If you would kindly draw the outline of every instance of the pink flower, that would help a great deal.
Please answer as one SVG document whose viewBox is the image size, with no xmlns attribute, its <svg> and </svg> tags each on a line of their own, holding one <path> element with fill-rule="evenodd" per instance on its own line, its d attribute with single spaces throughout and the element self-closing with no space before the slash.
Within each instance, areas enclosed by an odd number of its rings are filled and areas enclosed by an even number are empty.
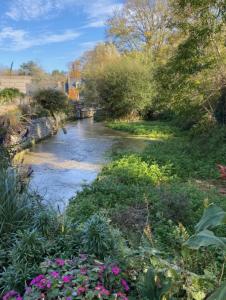
<svg viewBox="0 0 226 300">
<path fill-rule="evenodd" d="M 100 291 L 103 287 L 104 286 L 100 283 L 98 283 L 98 284 L 95 288 L 95 290 Z"/>
<path fill-rule="evenodd" d="M 87 268 L 81 268 L 80 270 L 80 274 L 85 275 L 87 274 Z"/>
<path fill-rule="evenodd" d="M 86 292 L 86 288 L 81 286 L 77 289 L 78 296 L 79 295 L 80 295 Z"/>
<path fill-rule="evenodd" d="M 106 267 L 104 265 L 100 265 L 99 267 L 99 271 L 102 273 L 105 271 Z"/>
<path fill-rule="evenodd" d="M 123 292 L 118 292 L 117 294 L 117 298 L 119 298 L 123 300 L 128 300 L 128 299 L 125 294 L 121 293 Z"/>
<path fill-rule="evenodd" d="M 112 269 L 112 273 L 116 276 L 118 276 L 119 275 L 121 271 L 119 267 L 117 266 L 113 266 Z"/>
<path fill-rule="evenodd" d="M 125 291 L 129 291 L 130 289 L 128 284 L 126 280 L 125 279 L 121 279 L 121 283 Z"/>
<path fill-rule="evenodd" d="M 59 277 L 59 273 L 55 271 L 53 271 L 52 273 L 51 271 L 51 276 L 56 279 L 57 278 Z"/>
<path fill-rule="evenodd" d="M 65 264 L 65 261 L 63 259 L 59 258 L 58 257 L 55 261 L 57 265 L 62 266 L 66 265 Z"/>
<path fill-rule="evenodd" d="M 72 275 L 65 275 L 67 276 L 63 276 L 62 279 L 64 283 L 68 283 L 71 282 L 71 281 L 73 277 Z"/>
<path fill-rule="evenodd" d="M 104 295 L 109 296 L 110 295 L 110 291 L 103 287 L 101 291 L 100 290 L 101 295 Z"/>
<path fill-rule="evenodd" d="M 17 295 L 16 300 L 22 300 L 24 299 L 20 296 L 18 296 Z"/>
<path fill-rule="evenodd" d="M 39 275 L 33 279 L 30 283 L 30 285 L 35 285 L 41 281 L 41 280 L 45 278 L 45 276 L 41 274 L 42 275 Z"/>
</svg>

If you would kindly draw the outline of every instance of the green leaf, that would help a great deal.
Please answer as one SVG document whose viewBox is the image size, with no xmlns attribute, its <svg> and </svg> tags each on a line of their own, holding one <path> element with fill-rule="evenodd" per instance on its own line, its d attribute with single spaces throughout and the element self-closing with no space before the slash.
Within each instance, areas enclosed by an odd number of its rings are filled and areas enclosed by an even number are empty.
<svg viewBox="0 0 226 300">
<path fill-rule="evenodd" d="M 209 297 L 208 296 L 207 300 L 225 300 L 226 298 L 226 281 L 224 282 L 223 282 L 221 286 Z"/>
<path fill-rule="evenodd" d="M 184 244 L 186 246 L 192 249 L 198 250 L 200 247 L 214 246 L 219 247 L 224 249 L 226 247 L 225 240 L 224 238 L 219 237 L 215 236 L 213 232 L 208 230 L 204 230 L 190 237 Z"/>
<path fill-rule="evenodd" d="M 206 210 L 205 208 L 204 213 L 201 219 L 197 225 L 195 226 L 196 232 L 199 232 L 205 229 L 212 228 L 224 224 L 226 224 L 226 211 L 225 213 L 222 209 L 215 205 L 210 205 Z"/>
</svg>

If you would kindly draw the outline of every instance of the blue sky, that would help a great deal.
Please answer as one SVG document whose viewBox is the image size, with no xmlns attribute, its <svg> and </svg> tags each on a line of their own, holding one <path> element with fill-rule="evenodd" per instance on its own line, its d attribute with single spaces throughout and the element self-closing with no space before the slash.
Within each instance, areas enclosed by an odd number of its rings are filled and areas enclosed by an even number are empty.
<svg viewBox="0 0 226 300">
<path fill-rule="evenodd" d="M 69 62 L 78 58 L 83 52 L 92 48 L 95 44 L 104 40 L 105 36 L 105 20 L 112 14 L 115 9 L 120 9 L 123 0 L 0 0 L 0 67 L 10 66 L 12 61 L 14 62 L 14 68 L 18 68 L 21 63 L 31 60 L 35 61 L 48 71 L 55 69 L 66 70 Z"/>
</svg>

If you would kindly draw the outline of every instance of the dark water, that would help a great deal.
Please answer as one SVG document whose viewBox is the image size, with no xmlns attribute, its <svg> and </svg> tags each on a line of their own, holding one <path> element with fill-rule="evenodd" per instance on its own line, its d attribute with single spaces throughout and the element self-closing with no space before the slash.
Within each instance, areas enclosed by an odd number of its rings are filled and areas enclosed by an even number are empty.
<svg viewBox="0 0 226 300">
<path fill-rule="evenodd" d="M 35 190 L 40 194 L 49 202 L 53 205 L 58 205 L 62 208 L 66 205 L 69 199 L 82 189 L 83 185 L 92 182 L 100 171 L 102 166 L 106 163 L 108 159 L 106 154 L 110 151 L 115 150 L 135 150 L 140 151 L 144 149 L 148 142 L 147 140 L 130 136 L 126 134 L 106 128 L 102 123 L 96 123 L 91 119 L 86 119 L 74 123 L 70 123 L 66 125 L 67 135 L 61 129 L 57 135 L 50 138 L 33 147 L 29 153 L 25 157 L 24 163 L 32 166 L 33 172 L 30 182 L 30 189 Z"/>
</svg>

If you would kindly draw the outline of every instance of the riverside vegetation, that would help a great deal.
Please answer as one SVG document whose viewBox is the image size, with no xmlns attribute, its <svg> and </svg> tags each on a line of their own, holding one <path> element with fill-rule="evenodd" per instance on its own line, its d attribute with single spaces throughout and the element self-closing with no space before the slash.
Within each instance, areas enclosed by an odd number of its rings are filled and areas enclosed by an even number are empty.
<svg viewBox="0 0 226 300">
<path fill-rule="evenodd" d="M 223 283 L 225 279 L 224 267 L 225 259 L 225 225 L 226 207 L 225 196 L 220 193 L 217 183 L 222 184 L 216 166 L 219 161 L 224 162 L 224 154 L 225 144 L 220 136 L 209 138 L 206 145 L 200 145 L 200 138 L 192 138 L 166 122 L 141 122 L 131 123 L 113 122 L 107 126 L 138 133 L 154 138 L 143 153 L 113 153 L 113 161 L 104 168 L 94 183 L 85 187 L 70 203 L 64 215 L 59 215 L 50 208 L 45 206 L 37 195 L 30 195 L 26 189 L 22 189 L 13 170 L 1 172 L 2 201 L 1 230 L 2 241 L 1 252 L 2 275 L 1 280 L 2 293 L 11 290 L 3 299 L 18 299 L 24 292 L 24 281 L 27 286 L 23 299 L 39 299 L 41 292 L 48 299 L 74 299 L 158 299 L 204 299 L 220 286 L 221 297 L 213 296 L 209 299 L 224 299 L 225 287 Z M 214 149 L 203 157 L 203 152 L 206 147 Z M 2 171 L 8 165 L 6 159 Z M 47 261 L 43 262 L 45 256 Z"/>
<path fill-rule="evenodd" d="M 33 195 L 22 185 L 3 152 L 1 161 L 0 184 L 1 191 L 0 230 L 1 237 L 0 262 L 1 273 L 0 288 L 4 300 L 19 299 L 112 299 L 170 300 L 174 299 L 203 300 L 226 300 L 226 273 L 225 269 L 226 249 L 226 226 L 225 174 L 219 174 L 218 164 L 224 171 L 226 143 L 225 115 L 226 99 L 225 85 L 226 79 L 226 54 L 225 39 L 226 9 L 224 0 L 173 0 L 145 1 L 126 0 L 120 11 L 116 12 L 107 22 L 107 34 L 111 42 L 99 44 L 81 58 L 82 79 L 81 94 L 86 101 L 101 107 L 108 127 L 144 136 L 150 139 L 150 143 L 142 153 L 113 151 L 111 162 L 103 168 L 97 179 L 71 200 L 63 215 L 44 205 L 39 195 Z"/>
</svg>

